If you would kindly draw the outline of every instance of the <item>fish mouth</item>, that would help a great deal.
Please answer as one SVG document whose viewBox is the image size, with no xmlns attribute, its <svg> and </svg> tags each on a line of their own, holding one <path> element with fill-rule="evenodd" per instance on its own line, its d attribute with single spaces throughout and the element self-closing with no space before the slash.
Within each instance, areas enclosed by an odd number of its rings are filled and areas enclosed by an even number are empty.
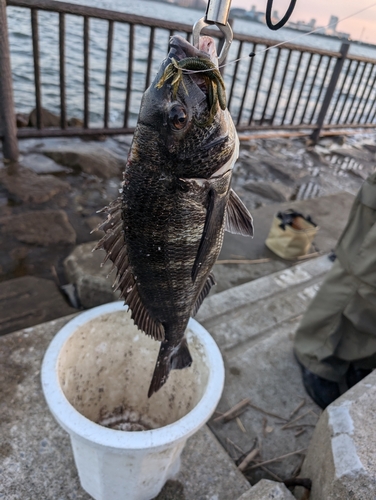
<svg viewBox="0 0 376 500">
<path fill-rule="evenodd" d="M 180 84 L 181 83 L 187 95 L 189 93 L 184 80 L 188 75 L 193 83 L 199 88 L 208 99 L 209 111 L 209 115 L 208 122 L 203 123 L 211 123 L 212 119 L 215 115 L 218 102 L 222 110 L 226 110 L 226 103 L 225 86 L 218 67 L 218 59 L 214 40 L 209 36 L 201 36 L 197 48 L 179 35 L 176 35 L 170 38 L 170 49 L 167 61 L 171 62 L 166 66 L 162 77 L 156 85 L 160 89 L 167 80 L 171 81 L 173 99 L 176 98 Z M 185 77 L 183 75 L 185 71 Z"/>
<path fill-rule="evenodd" d="M 206 35 L 199 38 L 199 46 L 198 48 L 194 46 L 185 39 L 178 35 L 173 35 L 170 40 L 170 44 L 169 59 L 175 58 L 176 62 L 186 58 L 195 57 L 208 59 L 218 67 L 218 60 L 216 48 L 214 40 L 212 37 Z"/>
</svg>

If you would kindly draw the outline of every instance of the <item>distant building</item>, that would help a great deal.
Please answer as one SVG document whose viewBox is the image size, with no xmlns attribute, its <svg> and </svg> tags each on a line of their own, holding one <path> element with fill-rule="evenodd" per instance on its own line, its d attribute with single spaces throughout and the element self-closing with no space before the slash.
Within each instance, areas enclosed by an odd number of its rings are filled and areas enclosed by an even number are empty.
<svg viewBox="0 0 376 500">
<path fill-rule="evenodd" d="M 333 30 L 335 33 L 337 30 L 337 25 L 339 21 L 339 18 L 337 16 L 331 15 L 329 22 L 329 29 Z"/>
<path fill-rule="evenodd" d="M 349 39 L 351 34 L 337 31 L 337 25 L 340 19 L 336 16 L 332 15 L 329 21 L 329 28 L 321 27 L 316 27 L 316 20 L 312 19 L 308 22 L 302 21 L 294 22 L 290 22 L 286 25 L 291 29 L 295 29 L 302 32 L 308 33 L 314 30 L 316 34 L 320 34 L 328 36 L 331 36 L 342 39 Z"/>
<path fill-rule="evenodd" d="M 205 10 L 206 8 L 206 3 L 202 0 L 172 0 L 174 4 L 182 7 L 193 8 L 200 10 Z"/>
<path fill-rule="evenodd" d="M 230 12 L 230 16 L 228 16 L 232 18 L 239 17 L 244 17 L 247 12 L 246 9 L 240 8 L 238 8 L 234 7 L 236 8 L 231 8 Z"/>
<path fill-rule="evenodd" d="M 257 11 L 255 5 L 252 5 L 250 10 L 246 11 L 245 9 L 239 8 L 232 8 L 230 11 L 230 17 L 233 18 L 239 18 L 241 19 L 254 21 L 263 23 L 265 18 L 265 13 L 261 11 Z"/>
</svg>

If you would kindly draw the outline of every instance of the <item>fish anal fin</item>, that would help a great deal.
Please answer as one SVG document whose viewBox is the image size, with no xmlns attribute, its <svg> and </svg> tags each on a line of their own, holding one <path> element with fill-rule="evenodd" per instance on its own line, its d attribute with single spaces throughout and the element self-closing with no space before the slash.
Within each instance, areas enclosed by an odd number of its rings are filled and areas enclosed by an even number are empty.
<svg viewBox="0 0 376 500">
<path fill-rule="evenodd" d="M 200 293 L 192 310 L 192 316 L 194 317 L 197 313 L 202 303 L 209 293 L 212 287 L 212 286 L 216 284 L 213 274 L 210 273 Z"/>
<path fill-rule="evenodd" d="M 254 231 L 253 224 L 253 220 L 252 216 L 248 210 L 235 192 L 231 189 L 226 211 L 225 230 L 230 233 L 253 237 Z"/>
<path fill-rule="evenodd" d="M 115 281 L 113 286 L 115 290 L 120 290 L 120 296 L 128 306 L 131 312 L 131 317 L 138 328 L 154 339 L 159 341 L 163 341 L 165 335 L 164 328 L 161 322 L 153 318 L 143 304 L 137 283 L 133 276 L 129 261 L 128 254 L 124 237 L 121 214 L 121 199 L 119 198 L 106 207 L 102 211 L 108 214 L 107 218 L 98 228 L 104 230 L 105 234 L 93 250 L 100 249 L 105 250 L 106 254 L 104 261 L 111 260 L 117 271 Z"/>
<path fill-rule="evenodd" d="M 149 398 L 165 384 L 168 378 L 170 371 L 174 369 L 183 369 L 192 365 L 192 358 L 185 338 L 184 337 L 177 347 L 171 347 L 167 341 L 162 342 L 148 393 Z"/>
</svg>

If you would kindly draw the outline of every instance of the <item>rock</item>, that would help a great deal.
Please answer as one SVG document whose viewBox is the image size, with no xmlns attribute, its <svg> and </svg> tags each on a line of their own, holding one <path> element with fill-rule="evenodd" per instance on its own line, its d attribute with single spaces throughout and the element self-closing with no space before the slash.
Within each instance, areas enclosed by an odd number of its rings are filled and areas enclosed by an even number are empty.
<svg viewBox="0 0 376 500">
<path fill-rule="evenodd" d="M 362 147 L 371 152 L 372 153 L 376 153 L 376 144 L 372 143 L 362 143 Z"/>
<path fill-rule="evenodd" d="M 132 144 L 133 139 L 133 135 L 120 135 L 115 137 L 116 141 L 117 141 L 122 144 L 129 146 Z"/>
<path fill-rule="evenodd" d="M 25 203 L 34 203 L 38 204 L 45 203 L 56 195 L 60 193 L 68 191 L 70 189 L 70 185 L 66 182 L 49 175 L 41 177 L 35 173 L 25 168 L 12 168 L 10 167 L 6 169 L 0 169 L 0 182 L 9 192 L 20 200 Z"/>
<path fill-rule="evenodd" d="M 25 243 L 41 246 L 47 246 L 61 244 L 74 244 L 76 239 L 76 233 L 71 225 L 65 212 L 61 210 L 46 210 L 44 211 L 31 211 L 20 214 L 1 217 L 0 222 L 1 229 L 4 234 L 12 235 L 18 240 Z"/>
<path fill-rule="evenodd" d="M 99 240 L 104 234 L 104 232 L 99 230 L 95 231 L 98 227 L 103 221 L 103 217 L 101 217 L 97 215 L 92 215 L 94 216 L 86 217 L 85 221 L 90 230 L 94 232 L 94 233 L 97 237 Z"/>
<path fill-rule="evenodd" d="M 294 497 L 284 484 L 269 480 L 263 479 L 250 489 L 238 498 L 238 500 L 295 500 Z"/>
<path fill-rule="evenodd" d="M 8 333 L 24 328 L 36 325 L 47 321 L 74 313 L 76 310 L 68 305 L 61 294 L 53 281 L 29 276 L 22 277 L 0 283 L 0 335 Z"/>
<path fill-rule="evenodd" d="M 270 174 L 274 177 L 282 182 L 284 182 L 290 184 L 295 182 L 295 180 L 294 176 L 288 173 L 291 169 L 289 165 L 287 163 L 285 167 L 282 161 L 279 165 L 277 165 L 268 161 L 263 161 L 263 163 L 268 169 Z"/>
<path fill-rule="evenodd" d="M 320 194 L 320 189 L 321 189 L 319 184 L 312 181 L 308 181 L 297 186 L 295 193 L 294 199 L 297 200 L 304 200 L 318 197 Z"/>
<path fill-rule="evenodd" d="M 76 285 L 77 293 L 81 303 L 84 308 L 90 308 L 119 299 L 119 293 L 114 293 L 112 287 L 115 276 L 107 277 L 113 264 L 108 261 L 102 268 L 101 265 L 105 255 L 103 251 L 92 251 L 95 246 L 95 242 L 89 242 L 78 246 L 74 250 L 64 261 L 64 267 L 67 280 Z"/>
<path fill-rule="evenodd" d="M 376 370 L 340 397 L 325 410 L 320 419 L 313 435 L 301 473 L 301 477 L 309 477 L 312 481 L 312 488 L 310 500 L 341 500 L 345 499 L 360 500 L 370 500 L 376 498 L 376 435 L 375 431 L 376 411 Z"/>
<path fill-rule="evenodd" d="M 56 127 L 60 127 L 60 117 L 52 113 L 48 110 L 42 107 L 41 112 L 41 116 L 42 126 L 46 128 Z M 29 116 L 29 126 L 32 127 L 36 128 L 37 126 L 37 117 L 36 108 L 34 108 L 31 112 Z"/>
<path fill-rule="evenodd" d="M 363 149 L 361 149 L 357 147 L 352 147 L 348 145 L 338 146 L 338 145 L 331 148 L 331 154 L 336 154 L 344 156 L 344 157 L 349 156 L 360 161 L 368 161 L 370 157 L 370 155 Z"/>
<path fill-rule="evenodd" d="M 20 162 L 22 166 L 38 174 L 49 174 L 70 173 L 71 170 L 56 163 L 56 162 L 42 154 L 32 154 L 32 153 L 24 156 Z"/>
<path fill-rule="evenodd" d="M 125 166 L 126 160 L 106 149 L 97 145 L 95 144 L 75 144 L 74 146 L 64 145 L 56 149 L 44 149 L 43 153 L 58 163 L 82 172 L 104 178 L 119 177 Z"/>
<path fill-rule="evenodd" d="M 17 128 L 21 128 L 29 126 L 28 125 L 29 119 L 29 115 L 25 113 L 16 113 L 16 124 Z"/>
<path fill-rule="evenodd" d="M 289 190 L 284 186 L 280 184 L 271 182 L 251 182 L 244 185 L 243 187 L 247 190 L 269 200 L 280 202 L 288 201 L 287 200 L 289 197 Z"/>
<path fill-rule="evenodd" d="M 69 119 L 67 123 L 69 127 L 78 127 L 82 128 L 83 126 L 83 121 L 80 119 L 73 117 Z"/>
</svg>

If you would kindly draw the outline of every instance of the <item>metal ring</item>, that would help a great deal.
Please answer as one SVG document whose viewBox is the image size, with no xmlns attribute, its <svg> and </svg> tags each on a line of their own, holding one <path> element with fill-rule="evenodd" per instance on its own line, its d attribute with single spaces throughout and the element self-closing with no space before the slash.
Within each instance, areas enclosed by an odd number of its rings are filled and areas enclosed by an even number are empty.
<svg viewBox="0 0 376 500">
<path fill-rule="evenodd" d="M 194 24 L 192 33 L 193 35 L 193 45 L 198 47 L 200 35 L 202 30 L 206 27 L 215 24 L 222 33 L 223 33 L 225 40 L 220 53 L 218 59 L 219 64 L 222 64 L 226 58 L 228 52 L 230 48 L 233 38 L 233 32 L 231 27 L 228 22 L 224 25 L 218 23 L 206 22 L 205 18 L 201 18 Z"/>
</svg>

